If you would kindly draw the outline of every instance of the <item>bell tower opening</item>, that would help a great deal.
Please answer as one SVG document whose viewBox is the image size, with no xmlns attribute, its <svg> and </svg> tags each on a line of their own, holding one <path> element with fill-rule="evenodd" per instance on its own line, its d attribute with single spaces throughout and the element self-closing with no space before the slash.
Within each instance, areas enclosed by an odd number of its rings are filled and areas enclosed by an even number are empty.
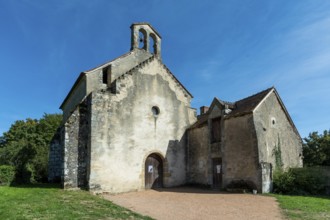
<svg viewBox="0 0 330 220">
<path fill-rule="evenodd" d="M 139 32 L 139 36 L 138 40 L 139 46 L 137 46 L 141 49 L 142 49 L 146 50 L 147 48 L 147 34 L 145 30 L 144 29 L 140 29 Z"/>
<path fill-rule="evenodd" d="M 159 59 L 161 59 L 161 37 L 157 32 L 150 24 L 146 23 L 133 23 L 131 26 L 131 50 L 142 49 L 143 49 L 148 52 L 153 54 Z"/>
</svg>

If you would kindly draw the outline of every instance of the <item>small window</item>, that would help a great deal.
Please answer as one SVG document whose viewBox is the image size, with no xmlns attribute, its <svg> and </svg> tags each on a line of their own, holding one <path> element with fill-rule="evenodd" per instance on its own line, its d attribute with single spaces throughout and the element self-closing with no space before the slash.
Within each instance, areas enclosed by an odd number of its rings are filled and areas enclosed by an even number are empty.
<svg viewBox="0 0 330 220">
<path fill-rule="evenodd" d="M 103 84 L 107 84 L 108 82 L 108 70 L 107 72 L 108 69 L 107 68 L 103 68 L 102 71 L 102 82 Z"/>
<path fill-rule="evenodd" d="M 276 120 L 275 117 L 271 117 L 271 125 L 273 128 L 276 124 Z"/>
<path fill-rule="evenodd" d="M 151 108 L 154 117 L 158 117 L 158 116 L 160 112 L 159 108 L 157 106 L 153 106 L 152 109 Z"/>
</svg>

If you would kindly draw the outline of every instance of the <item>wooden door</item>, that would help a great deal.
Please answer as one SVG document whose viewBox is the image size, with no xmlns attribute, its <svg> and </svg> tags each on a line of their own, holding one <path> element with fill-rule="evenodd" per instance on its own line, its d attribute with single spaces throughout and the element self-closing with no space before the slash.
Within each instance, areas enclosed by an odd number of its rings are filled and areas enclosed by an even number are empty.
<svg viewBox="0 0 330 220">
<path fill-rule="evenodd" d="M 221 189 L 222 183 L 222 159 L 220 158 L 214 158 L 212 159 L 213 175 L 213 188 L 216 189 Z"/>
<path fill-rule="evenodd" d="M 150 154 L 146 160 L 145 165 L 145 187 L 146 189 L 155 188 L 161 188 L 163 185 L 162 178 L 163 180 L 163 167 L 162 160 L 159 156 L 155 154 Z"/>
</svg>

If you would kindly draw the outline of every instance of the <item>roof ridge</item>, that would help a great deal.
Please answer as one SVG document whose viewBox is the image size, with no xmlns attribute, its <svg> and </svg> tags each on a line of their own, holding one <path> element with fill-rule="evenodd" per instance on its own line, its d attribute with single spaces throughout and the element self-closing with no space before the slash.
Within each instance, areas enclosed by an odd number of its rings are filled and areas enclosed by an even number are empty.
<svg viewBox="0 0 330 220">
<path fill-rule="evenodd" d="M 269 92 L 270 91 L 275 88 L 274 87 L 274 86 L 271 87 L 261 91 L 249 96 L 239 100 L 235 101 L 234 104 L 237 104 L 235 103 L 240 102 L 254 97 L 261 94 L 262 93 L 266 92 L 267 90 Z"/>
<path fill-rule="evenodd" d="M 118 77 L 119 78 L 125 75 L 130 74 L 131 74 L 131 72 L 138 69 L 143 66 L 147 63 L 151 62 L 155 57 L 155 55 L 152 55 L 152 56 L 143 61 L 130 69 L 130 70 L 127 71 Z"/>
<path fill-rule="evenodd" d="M 193 96 L 185 87 L 176 77 L 169 69 L 167 66 L 158 59 L 157 59 L 159 62 L 166 70 L 172 77 L 173 79 L 179 83 L 179 84 L 188 94 L 189 95 L 193 98 Z"/>
<path fill-rule="evenodd" d="M 225 101 L 217 97 L 214 98 L 220 102 L 225 103 L 223 104 L 235 105 L 235 102 L 233 102 Z"/>
<path fill-rule="evenodd" d="M 86 73 L 91 72 L 97 69 L 102 68 L 105 66 L 118 59 L 121 58 L 125 57 L 129 55 L 133 52 L 133 51 L 134 50 L 130 51 L 122 55 L 110 60 L 106 62 L 91 69 L 84 71 L 82 71 Z"/>
</svg>

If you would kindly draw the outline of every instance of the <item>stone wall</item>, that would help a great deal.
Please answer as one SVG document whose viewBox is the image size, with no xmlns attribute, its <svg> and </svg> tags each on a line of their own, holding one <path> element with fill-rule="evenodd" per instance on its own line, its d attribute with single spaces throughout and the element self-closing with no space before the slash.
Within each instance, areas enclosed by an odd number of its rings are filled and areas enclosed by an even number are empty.
<svg viewBox="0 0 330 220">
<path fill-rule="evenodd" d="M 61 182 L 61 179 L 63 171 L 63 148 L 64 132 L 64 128 L 60 127 L 56 132 L 50 144 L 49 158 L 48 165 L 48 181 L 51 182 Z"/>
<path fill-rule="evenodd" d="M 202 127 L 193 128 L 188 130 L 188 147 L 187 151 L 188 155 L 188 177 L 187 181 L 192 184 L 211 185 L 212 174 L 210 168 L 211 170 L 211 163 L 209 157 L 210 157 L 209 140 L 209 130 L 208 125 L 206 122 Z"/>
<path fill-rule="evenodd" d="M 64 131 L 65 135 L 64 142 L 64 177 L 63 182 L 64 188 L 86 188 L 88 183 L 87 174 L 89 162 L 88 150 L 89 136 L 89 125 L 88 102 L 87 98 L 83 103 L 81 103 L 71 115 L 68 119 L 65 124 Z"/>
<path fill-rule="evenodd" d="M 299 135 L 295 131 L 293 125 L 289 122 L 288 118 L 283 109 L 277 97 L 273 91 L 261 104 L 254 112 L 254 122 L 257 133 L 258 142 L 259 150 L 259 162 L 267 162 L 272 164 L 274 169 L 276 165 L 274 153 L 275 146 L 280 146 L 282 158 L 283 168 L 294 167 L 302 167 L 302 143 Z"/>
<path fill-rule="evenodd" d="M 152 55 L 144 50 L 140 49 L 136 49 L 112 61 L 91 70 L 83 72 L 77 80 L 72 89 L 61 106 L 61 108 L 63 111 L 63 121 L 65 122 L 78 105 L 93 91 L 101 89 L 102 87 L 106 88 L 106 83 L 103 82 L 103 73 L 104 69 L 110 68 L 110 75 L 108 79 L 110 83 L 118 78 L 122 74 L 129 70 L 140 63 L 151 57 Z"/>
<path fill-rule="evenodd" d="M 227 187 L 231 182 L 236 181 L 242 180 L 252 185 L 260 191 L 261 189 L 261 182 L 259 178 L 259 165 L 257 143 L 256 135 L 255 131 L 253 118 L 252 114 L 248 114 L 243 116 L 237 117 L 233 117 L 225 119 L 224 124 L 225 134 L 224 132 L 223 157 L 223 187 Z"/>
</svg>

